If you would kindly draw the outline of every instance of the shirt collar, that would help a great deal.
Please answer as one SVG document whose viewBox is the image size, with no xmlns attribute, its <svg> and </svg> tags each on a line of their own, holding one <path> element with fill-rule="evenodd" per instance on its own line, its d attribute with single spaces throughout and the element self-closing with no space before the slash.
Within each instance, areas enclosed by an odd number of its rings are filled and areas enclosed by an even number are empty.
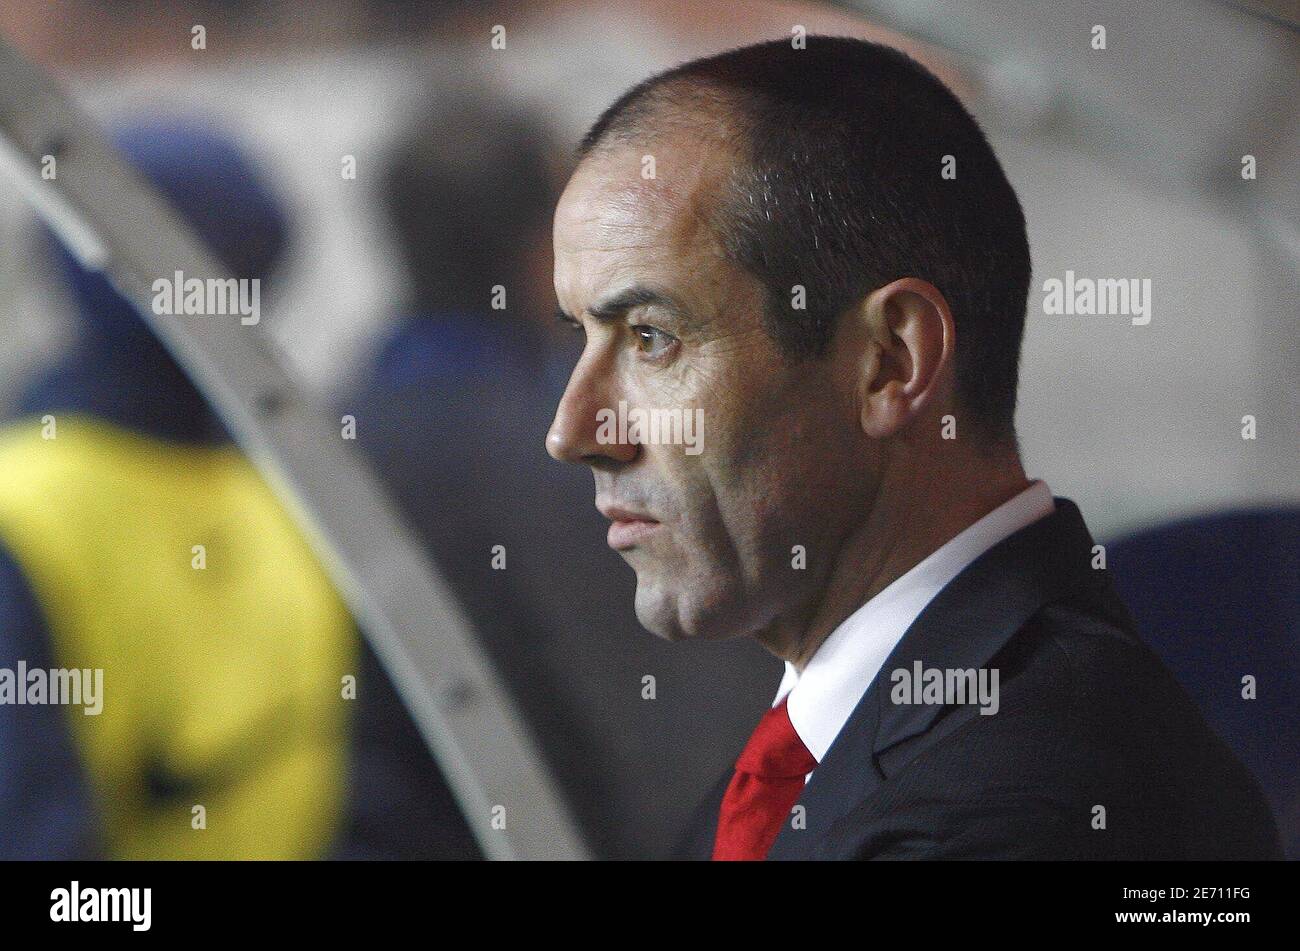
<svg viewBox="0 0 1300 951">
<path fill-rule="evenodd" d="M 1055 507 L 1050 487 L 1036 479 L 1027 488 L 958 534 L 857 609 L 829 635 L 801 673 L 788 662 L 772 706 L 787 698 L 788 713 L 797 734 L 819 763 L 899 640 L 934 597 L 984 552 L 1011 535 L 1053 512 Z"/>
</svg>

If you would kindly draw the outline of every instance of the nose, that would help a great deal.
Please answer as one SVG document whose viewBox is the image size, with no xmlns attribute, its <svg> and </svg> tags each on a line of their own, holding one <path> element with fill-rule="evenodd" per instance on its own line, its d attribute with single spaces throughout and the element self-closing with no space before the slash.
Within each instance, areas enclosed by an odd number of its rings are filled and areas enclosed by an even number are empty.
<svg viewBox="0 0 1300 951">
<path fill-rule="evenodd" d="M 603 462 L 625 464 L 635 460 L 639 450 L 637 444 L 618 441 L 619 431 L 626 428 L 617 426 L 618 401 L 611 395 L 615 389 L 610 378 L 612 367 L 589 352 L 579 361 L 558 404 L 555 416 L 546 438 L 547 452 L 558 461 L 599 465 Z M 602 425 L 608 414 L 610 421 Z"/>
</svg>

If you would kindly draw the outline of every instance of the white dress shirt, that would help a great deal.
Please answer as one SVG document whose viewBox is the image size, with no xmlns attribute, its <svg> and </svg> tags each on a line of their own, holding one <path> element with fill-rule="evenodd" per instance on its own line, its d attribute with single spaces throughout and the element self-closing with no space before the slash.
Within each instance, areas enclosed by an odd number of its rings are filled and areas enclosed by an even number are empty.
<svg viewBox="0 0 1300 951">
<path fill-rule="evenodd" d="M 772 706 L 788 696 L 787 710 L 794 729 L 819 763 L 905 632 L 940 591 L 984 552 L 1011 535 L 1056 510 L 1051 491 L 1042 480 L 1035 480 L 1030 486 L 958 534 L 857 609 L 830 634 L 800 673 L 789 661 Z"/>
</svg>

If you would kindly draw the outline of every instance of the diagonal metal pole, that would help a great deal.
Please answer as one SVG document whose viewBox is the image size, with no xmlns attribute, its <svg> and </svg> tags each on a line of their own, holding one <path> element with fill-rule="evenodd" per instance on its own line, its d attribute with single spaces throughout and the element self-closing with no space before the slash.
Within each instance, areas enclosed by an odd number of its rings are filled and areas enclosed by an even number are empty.
<svg viewBox="0 0 1300 951">
<path fill-rule="evenodd" d="M 0 168 L 86 265 L 103 271 L 136 307 L 228 425 L 239 444 L 299 522 L 372 642 L 441 768 L 486 856 L 497 859 L 587 859 L 587 850 L 515 708 L 473 636 L 471 627 L 448 587 L 332 420 L 306 403 L 266 336 L 237 316 L 158 316 L 152 309 L 154 279 L 175 276 L 230 277 L 166 203 L 119 158 L 93 124 L 53 81 L 0 37 Z"/>
</svg>

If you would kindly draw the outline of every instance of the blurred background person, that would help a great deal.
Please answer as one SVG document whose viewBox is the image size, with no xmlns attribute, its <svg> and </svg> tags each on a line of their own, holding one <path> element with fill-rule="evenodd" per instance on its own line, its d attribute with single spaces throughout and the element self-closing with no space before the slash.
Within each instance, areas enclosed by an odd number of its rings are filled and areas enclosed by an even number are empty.
<svg viewBox="0 0 1300 951">
<path fill-rule="evenodd" d="M 408 776 L 427 777 L 432 763 L 378 670 L 361 673 L 353 701 L 345 696 L 345 678 L 357 676 L 358 644 L 353 622 L 294 524 L 188 379 L 133 308 L 99 273 L 87 271 L 57 242 L 53 251 L 78 309 L 79 335 L 66 357 L 22 394 L 14 419 L 0 431 L 0 667 L 103 669 L 102 712 L 88 717 L 78 706 L 0 705 L 0 857 L 223 858 L 312 858 L 331 854 L 393 856 L 464 852 L 455 829 L 406 825 L 420 815 L 387 811 Z M 235 277 L 269 281 L 290 239 L 286 215 L 240 150 L 222 135 L 192 120 L 157 119 L 130 125 L 116 135 L 117 146 L 192 226 Z"/>
</svg>

